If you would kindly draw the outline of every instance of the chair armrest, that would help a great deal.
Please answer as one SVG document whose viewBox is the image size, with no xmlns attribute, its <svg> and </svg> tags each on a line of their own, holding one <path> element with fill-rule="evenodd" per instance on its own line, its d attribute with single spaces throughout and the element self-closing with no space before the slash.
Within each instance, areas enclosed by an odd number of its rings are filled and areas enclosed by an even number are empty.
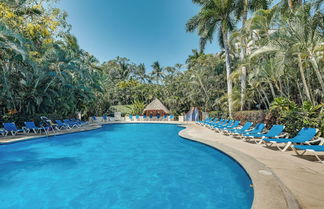
<svg viewBox="0 0 324 209">
<path fill-rule="evenodd" d="M 316 138 L 313 140 L 312 140 L 304 143 L 307 144 L 311 144 L 319 142 L 322 143 L 323 141 L 323 139 L 319 137 L 317 138 Z"/>
</svg>

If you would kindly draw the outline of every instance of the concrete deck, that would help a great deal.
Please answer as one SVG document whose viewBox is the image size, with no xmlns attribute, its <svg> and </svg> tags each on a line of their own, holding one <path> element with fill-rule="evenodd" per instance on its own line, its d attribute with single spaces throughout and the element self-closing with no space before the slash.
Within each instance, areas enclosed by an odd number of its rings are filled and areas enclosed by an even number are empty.
<svg viewBox="0 0 324 209">
<path fill-rule="evenodd" d="M 258 209 L 288 209 L 293 208 L 320 209 L 324 209 L 324 164 L 316 162 L 315 157 L 297 157 L 293 151 L 283 152 L 253 143 L 244 142 L 244 141 L 212 131 L 207 128 L 192 124 L 186 126 L 188 128 L 180 132 L 180 136 L 212 146 L 226 153 L 238 161 L 247 171 L 252 178 L 255 194 L 253 208 Z"/>
</svg>

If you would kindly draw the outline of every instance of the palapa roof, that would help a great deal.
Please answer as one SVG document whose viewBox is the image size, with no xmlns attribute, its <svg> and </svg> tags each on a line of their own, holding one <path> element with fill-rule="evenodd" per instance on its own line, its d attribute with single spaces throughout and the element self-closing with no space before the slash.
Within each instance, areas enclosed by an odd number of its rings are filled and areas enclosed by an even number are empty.
<svg viewBox="0 0 324 209">
<path fill-rule="evenodd" d="M 165 113 L 169 113 L 169 112 L 168 108 L 165 107 L 159 99 L 157 99 L 153 100 L 149 105 L 148 104 L 144 110 L 144 112 L 149 111 L 163 110 Z"/>
</svg>

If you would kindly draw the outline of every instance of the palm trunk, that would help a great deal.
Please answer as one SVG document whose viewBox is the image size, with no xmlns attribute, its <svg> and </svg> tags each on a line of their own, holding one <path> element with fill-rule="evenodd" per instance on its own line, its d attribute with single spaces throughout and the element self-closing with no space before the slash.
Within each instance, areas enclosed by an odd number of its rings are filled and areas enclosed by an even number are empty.
<svg viewBox="0 0 324 209">
<path fill-rule="evenodd" d="M 301 101 L 302 105 L 304 102 L 304 96 L 301 89 L 299 85 L 300 85 L 298 79 L 296 79 L 296 84 L 297 88 Z"/>
<path fill-rule="evenodd" d="M 319 67 L 317 63 L 316 59 L 312 52 L 309 49 L 310 60 L 315 72 L 317 76 L 317 78 L 320 84 L 322 90 L 324 93 L 324 83 L 321 73 L 319 69 Z"/>
<path fill-rule="evenodd" d="M 245 66 L 242 66 L 241 71 L 241 106 L 240 108 L 242 112 L 244 110 L 246 93 L 246 84 L 247 70 Z M 248 10 L 248 0 L 244 0 L 244 6 L 242 18 L 242 28 L 244 28 L 247 20 Z M 241 55 L 240 59 L 243 61 L 246 55 L 246 41 L 244 37 L 243 38 L 241 41 Z"/>
<path fill-rule="evenodd" d="M 293 0 L 288 0 L 288 5 L 291 11 L 293 10 Z"/>
<path fill-rule="evenodd" d="M 274 88 L 272 83 L 271 82 L 270 80 L 269 85 L 273 98 L 276 98 L 276 96 Z"/>
<path fill-rule="evenodd" d="M 229 117 L 232 118 L 232 108 L 233 104 L 232 97 L 232 81 L 230 77 L 231 73 L 230 53 L 229 49 L 228 38 L 228 32 L 223 30 L 222 29 L 223 37 L 223 41 L 225 52 L 226 65 L 227 81 L 228 99 L 228 105 Z"/>
<path fill-rule="evenodd" d="M 301 55 L 299 53 L 298 55 L 298 61 L 299 69 L 300 73 L 304 88 L 307 98 L 311 103 L 313 103 L 311 98 L 310 91 L 307 84 L 304 72 L 304 68 L 303 70 Z"/>
</svg>

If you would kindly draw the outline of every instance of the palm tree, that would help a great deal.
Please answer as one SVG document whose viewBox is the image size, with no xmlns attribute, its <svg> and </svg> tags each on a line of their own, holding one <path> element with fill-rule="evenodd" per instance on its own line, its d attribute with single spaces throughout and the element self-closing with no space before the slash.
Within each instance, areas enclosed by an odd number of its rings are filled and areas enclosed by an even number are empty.
<svg viewBox="0 0 324 209">
<path fill-rule="evenodd" d="M 162 84 L 160 83 L 161 81 L 161 80 L 164 76 L 164 71 L 163 67 L 161 67 L 159 62 L 157 61 L 153 63 L 151 67 L 154 69 L 152 70 L 151 75 L 153 79 L 154 80 L 158 83 L 156 84 Z"/>
<path fill-rule="evenodd" d="M 220 44 L 225 50 L 226 69 L 227 75 L 227 82 L 228 104 L 228 109 L 230 117 L 232 116 L 233 107 L 232 94 L 232 81 L 230 77 L 232 68 L 231 64 L 229 42 L 229 33 L 233 30 L 235 22 L 233 17 L 233 13 L 235 8 L 235 0 L 193 0 L 193 2 L 198 4 L 202 7 L 199 13 L 193 17 L 187 22 L 186 26 L 187 32 L 193 32 L 197 30 L 200 37 L 200 46 L 203 50 L 207 41 L 212 41 L 216 32 L 218 32 L 218 37 Z"/>
<path fill-rule="evenodd" d="M 242 29 L 244 29 L 245 28 L 248 15 L 249 10 L 250 11 L 254 11 L 260 9 L 267 9 L 270 2 L 269 0 L 261 0 L 257 1 L 251 0 L 236 0 L 236 6 L 235 11 L 237 19 L 241 19 L 242 21 Z M 247 74 L 247 69 L 245 65 L 242 65 L 241 70 L 241 78 L 240 76 L 241 84 L 241 103 L 240 107 L 241 111 L 244 109 L 245 101 L 246 84 Z M 241 47 L 240 58 L 242 62 L 245 59 L 246 55 L 246 46 L 247 48 L 246 34 L 242 34 L 241 44 L 240 42 Z"/>
</svg>

